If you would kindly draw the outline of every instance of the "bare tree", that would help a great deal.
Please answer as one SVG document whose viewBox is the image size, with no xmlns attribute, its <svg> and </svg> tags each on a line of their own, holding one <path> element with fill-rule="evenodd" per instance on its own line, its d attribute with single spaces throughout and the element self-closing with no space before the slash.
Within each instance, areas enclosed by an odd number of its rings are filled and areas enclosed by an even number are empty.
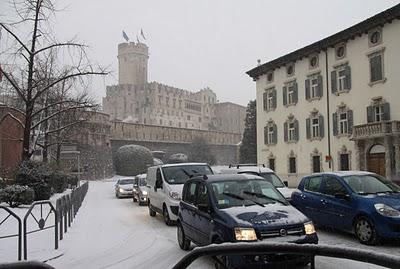
<svg viewBox="0 0 400 269">
<path fill-rule="evenodd" d="M 65 42 L 57 41 L 51 28 L 51 20 L 57 11 L 52 0 L 14 0 L 12 3 L 18 19 L 13 22 L 0 22 L 0 29 L 3 29 L 8 38 L 9 42 L 0 41 L 8 46 L 0 52 L 0 56 L 7 57 L 6 61 L 11 61 L 14 66 L 20 66 L 19 70 L 8 70 L 3 67 L 3 77 L 11 84 L 24 106 L 25 117 L 24 128 L 22 160 L 29 159 L 33 152 L 36 131 L 44 128 L 48 129 L 51 121 L 56 117 L 72 110 L 86 108 L 87 104 L 79 98 L 52 99 L 54 91 L 62 85 L 72 80 L 78 81 L 85 86 L 87 76 L 96 75 L 107 75 L 105 69 L 91 64 L 86 54 L 87 46 L 72 40 Z M 54 133 L 66 127 L 61 126 L 54 129 Z M 62 65 L 56 63 L 63 63 Z"/>
</svg>

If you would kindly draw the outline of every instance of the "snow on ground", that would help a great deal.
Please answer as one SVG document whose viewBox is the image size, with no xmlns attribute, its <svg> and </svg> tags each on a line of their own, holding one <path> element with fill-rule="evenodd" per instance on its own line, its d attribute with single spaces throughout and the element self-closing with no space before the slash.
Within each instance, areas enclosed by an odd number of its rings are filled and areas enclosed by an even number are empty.
<svg viewBox="0 0 400 269">
<path fill-rule="evenodd" d="M 149 217 L 147 207 L 140 207 L 130 199 L 116 199 L 114 192 L 114 183 L 117 177 L 107 180 L 90 182 L 89 191 L 77 216 L 68 232 L 60 243 L 60 247 L 56 252 L 49 243 L 44 241 L 51 239 L 51 230 L 42 232 L 47 236 L 30 240 L 32 244 L 32 250 L 29 254 L 29 258 L 40 260 L 49 260 L 48 263 L 56 268 L 108 268 L 112 269 L 125 268 L 143 268 L 151 266 L 152 269 L 170 268 L 187 253 L 179 248 L 176 238 L 176 227 L 167 227 L 158 214 L 155 218 Z M 366 246 L 359 244 L 353 236 L 324 230 L 319 232 L 320 243 L 348 246 L 398 255 L 400 249 L 399 245 L 389 244 L 373 247 Z M 317 257 L 316 268 L 380 268 L 375 266 L 344 260 L 329 258 Z M 8 244 L 0 240 L 0 261 L 7 252 L 10 256 L 5 261 L 11 261 L 16 255 L 15 251 L 11 254 Z M 193 264 L 190 268 L 214 268 L 211 260 L 204 258 Z"/>
</svg>

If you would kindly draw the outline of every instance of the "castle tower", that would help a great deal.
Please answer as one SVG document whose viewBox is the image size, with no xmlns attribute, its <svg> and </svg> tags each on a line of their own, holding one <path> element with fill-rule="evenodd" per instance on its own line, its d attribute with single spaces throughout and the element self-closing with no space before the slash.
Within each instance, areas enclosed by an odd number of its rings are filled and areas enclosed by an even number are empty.
<svg viewBox="0 0 400 269">
<path fill-rule="evenodd" d="M 137 43 L 131 42 L 129 43 L 120 43 L 118 46 L 119 75 L 119 84 L 127 84 L 138 85 L 147 83 L 148 67 L 148 57 L 149 59 L 148 49 L 147 45 L 143 43 Z"/>
</svg>

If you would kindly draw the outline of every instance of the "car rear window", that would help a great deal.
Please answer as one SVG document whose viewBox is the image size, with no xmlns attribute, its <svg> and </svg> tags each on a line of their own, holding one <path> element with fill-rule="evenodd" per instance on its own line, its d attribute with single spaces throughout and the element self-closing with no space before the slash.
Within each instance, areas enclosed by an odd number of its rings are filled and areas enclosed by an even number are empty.
<svg viewBox="0 0 400 269">
<path fill-rule="evenodd" d="M 322 177 L 318 176 L 316 177 L 312 177 L 307 179 L 304 189 L 308 191 L 315 192 L 319 192 L 320 190 L 321 183 L 322 181 Z"/>
<path fill-rule="evenodd" d="M 121 179 L 119 182 L 120 185 L 133 184 L 134 183 L 134 179 Z"/>
</svg>

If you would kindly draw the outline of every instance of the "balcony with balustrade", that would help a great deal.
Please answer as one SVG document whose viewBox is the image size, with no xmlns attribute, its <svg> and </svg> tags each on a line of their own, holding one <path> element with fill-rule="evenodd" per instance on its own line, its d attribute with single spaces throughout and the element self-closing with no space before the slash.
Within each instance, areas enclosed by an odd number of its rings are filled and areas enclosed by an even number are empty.
<svg viewBox="0 0 400 269">
<path fill-rule="evenodd" d="M 353 134 L 351 140 L 361 140 L 365 139 L 378 138 L 388 136 L 400 136 L 400 121 L 383 121 L 381 122 L 377 122 L 359 125 L 354 126 L 353 129 Z"/>
</svg>

